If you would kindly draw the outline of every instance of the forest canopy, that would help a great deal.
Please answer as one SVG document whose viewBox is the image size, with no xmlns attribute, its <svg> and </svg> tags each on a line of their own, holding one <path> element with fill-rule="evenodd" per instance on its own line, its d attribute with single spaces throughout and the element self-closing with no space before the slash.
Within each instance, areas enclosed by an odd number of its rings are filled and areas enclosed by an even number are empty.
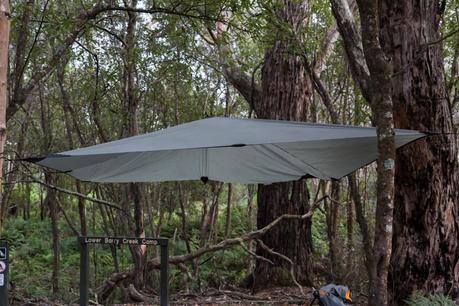
<svg viewBox="0 0 459 306">
<path fill-rule="evenodd" d="M 180 305 L 189 297 L 226 296 L 233 302 L 242 299 L 310 302 L 311 290 L 332 282 L 350 287 L 357 305 L 452 305 L 459 297 L 459 187 L 456 127 L 459 123 L 459 2 L 434 0 L 406 1 L 380 0 L 163 0 L 159 1 L 141 0 L 0 0 L 0 145 L 1 157 L 0 237 L 9 243 L 9 292 L 12 303 L 78 303 L 79 236 L 168 237 L 171 296 Z M 191 181 L 148 183 L 90 183 L 26 162 L 24 158 L 44 156 L 159 130 L 200 119 L 218 116 L 222 117 L 283 120 L 376 127 L 378 160 L 339 180 L 304 179 L 275 184 L 250 184 Z M 90 299 L 100 304 L 156 301 L 159 285 L 159 250 L 153 246 L 90 246 Z M 394 128 L 420 131 L 429 135 L 396 151 Z"/>
</svg>

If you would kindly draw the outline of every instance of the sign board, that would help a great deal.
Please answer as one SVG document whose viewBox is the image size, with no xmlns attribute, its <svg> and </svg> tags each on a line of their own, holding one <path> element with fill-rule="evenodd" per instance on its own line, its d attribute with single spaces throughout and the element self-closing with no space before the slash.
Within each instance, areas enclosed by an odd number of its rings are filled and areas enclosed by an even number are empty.
<svg viewBox="0 0 459 306">
<path fill-rule="evenodd" d="M 7 256 L 7 252 L 6 247 L 0 247 L 0 260 L 5 260 Z"/>
<path fill-rule="evenodd" d="M 160 246 L 160 306 L 169 306 L 169 290 L 168 285 L 169 280 L 168 273 L 169 267 L 168 244 L 168 239 L 164 238 L 148 238 L 112 237 L 103 237 L 86 236 L 82 237 L 79 237 L 80 251 L 80 306 L 89 306 L 89 261 L 88 244 L 101 244 L 124 245 L 141 245 Z"/>
<path fill-rule="evenodd" d="M 2 274 L 4 273 L 0 274 L 0 287 L 3 287 L 4 285 L 4 274 Z"/>
<path fill-rule="evenodd" d="M 0 273 L 2 273 L 6 271 L 6 263 L 4 261 L 0 261 Z"/>
<path fill-rule="evenodd" d="M 160 244 L 160 242 L 164 239 L 148 238 L 141 238 L 109 237 L 80 237 L 82 243 L 89 244 L 104 244 L 127 245 L 151 245 L 155 246 Z"/>
</svg>

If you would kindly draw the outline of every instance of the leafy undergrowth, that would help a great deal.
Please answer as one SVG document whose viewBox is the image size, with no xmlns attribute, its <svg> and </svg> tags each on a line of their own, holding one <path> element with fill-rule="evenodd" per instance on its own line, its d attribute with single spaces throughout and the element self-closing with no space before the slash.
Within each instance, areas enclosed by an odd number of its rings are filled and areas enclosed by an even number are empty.
<svg viewBox="0 0 459 306">
<path fill-rule="evenodd" d="M 448 297 L 443 295 L 437 294 L 429 295 L 415 294 L 407 300 L 407 305 L 412 306 L 455 306 L 459 305 L 458 303 L 453 301 Z"/>
</svg>

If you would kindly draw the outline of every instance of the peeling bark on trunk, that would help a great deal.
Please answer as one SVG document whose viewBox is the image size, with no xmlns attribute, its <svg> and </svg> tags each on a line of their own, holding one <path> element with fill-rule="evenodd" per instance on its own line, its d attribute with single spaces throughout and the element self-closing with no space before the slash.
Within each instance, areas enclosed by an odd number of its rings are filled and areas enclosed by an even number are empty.
<svg viewBox="0 0 459 306">
<path fill-rule="evenodd" d="M 262 237 L 262 241 L 269 247 L 291 259 L 295 267 L 295 277 L 301 284 L 308 285 L 312 285 L 312 265 L 311 261 L 312 251 L 311 220 L 286 220 L 281 223 L 280 226 L 273 229 Z M 283 214 L 294 214 L 302 215 L 309 210 L 309 196 L 304 182 L 292 182 L 290 183 L 277 183 L 269 185 L 259 185 L 257 201 L 257 227 L 262 228 Z M 267 258 L 274 262 L 274 265 L 257 259 L 254 274 L 254 291 L 271 286 L 282 286 L 291 285 L 292 280 L 289 271 L 289 264 L 284 260 L 271 254 L 258 246 L 256 251 L 257 255 Z"/>
<path fill-rule="evenodd" d="M 455 295 L 459 295 L 459 226 L 458 211 L 459 207 L 457 151 L 450 107 L 448 102 L 444 77 L 444 66 L 442 58 L 442 43 L 437 41 L 440 37 L 438 29 L 441 13 L 440 1 L 407 1 L 403 2 L 384 0 L 381 4 L 382 43 L 385 51 L 392 59 L 395 70 L 392 82 L 395 122 L 396 128 L 403 128 L 444 133 L 430 136 L 399 150 L 397 154 L 395 207 L 393 244 L 394 248 L 391 264 L 390 286 L 394 300 L 399 302 L 405 299 L 415 290 L 421 290 Z"/>
</svg>

